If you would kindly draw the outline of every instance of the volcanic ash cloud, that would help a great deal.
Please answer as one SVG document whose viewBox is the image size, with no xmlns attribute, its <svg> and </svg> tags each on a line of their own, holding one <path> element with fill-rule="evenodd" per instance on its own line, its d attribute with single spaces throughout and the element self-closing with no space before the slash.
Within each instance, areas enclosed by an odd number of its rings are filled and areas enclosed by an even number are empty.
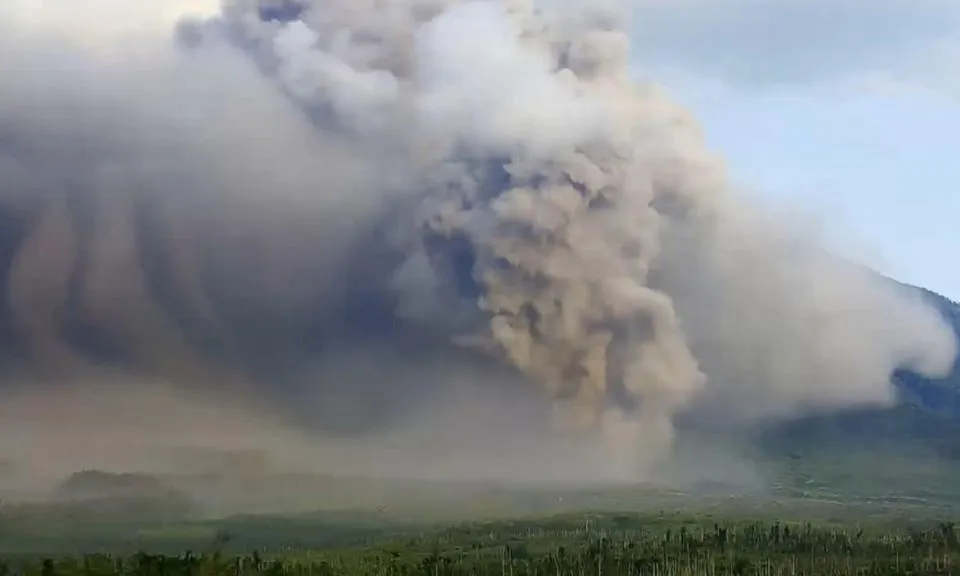
<svg viewBox="0 0 960 576">
<path fill-rule="evenodd" d="M 951 368 L 957 342 L 935 313 L 869 274 L 832 257 L 796 223 L 729 189 L 722 162 L 707 150 L 691 117 L 656 87 L 635 80 L 629 66 L 630 40 L 622 13 L 611 9 L 572 9 L 564 3 L 547 2 L 537 10 L 525 2 L 417 0 L 329 0 L 298 3 L 230 0 L 217 16 L 180 22 L 172 47 L 105 62 L 99 77 L 95 58 L 85 79 L 108 78 L 110 99 L 140 121 L 139 147 L 154 156 L 171 153 L 156 142 L 182 142 L 192 172 L 179 171 L 179 189 L 204 188 L 206 197 L 186 212 L 239 210 L 248 217 L 205 221 L 197 235 L 216 234 L 216 224 L 265 240 L 264 259 L 241 279 L 254 295 L 243 306 L 292 311 L 314 291 L 323 294 L 324 318 L 333 318 L 354 277 L 388 295 L 394 321 L 486 352 L 519 370 L 552 400 L 561 425 L 597 433 L 629 470 L 669 448 L 676 415 L 686 413 L 734 422 L 789 416 L 808 410 L 890 402 L 890 371 L 902 365 L 938 375 Z M 126 64 L 140 72 L 155 64 L 164 69 L 163 98 L 121 100 L 122 92 L 139 93 L 116 72 Z M 166 157 L 141 177 L 162 206 L 186 205 L 175 192 L 158 192 L 179 161 Z M 95 105 L 99 92 L 63 81 L 58 95 L 81 109 Z M 388 272 L 353 275 L 372 243 Z M 297 212 L 316 215 L 315 229 L 302 231 L 287 225 Z M 208 260 L 181 257 L 180 266 L 202 267 Z M 181 272 L 197 293 L 200 273 Z M 206 247 L 230 244 L 226 233 Z M 271 161 L 263 170 L 254 169 L 257 157 Z"/>
</svg>

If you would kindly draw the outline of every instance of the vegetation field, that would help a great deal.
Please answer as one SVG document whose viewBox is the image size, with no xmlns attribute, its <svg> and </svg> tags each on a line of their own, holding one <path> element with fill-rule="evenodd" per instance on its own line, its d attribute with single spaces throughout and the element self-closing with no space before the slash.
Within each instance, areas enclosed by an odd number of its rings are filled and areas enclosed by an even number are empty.
<svg viewBox="0 0 960 576">
<path fill-rule="evenodd" d="M 152 550 L 122 552 L 122 538 L 101 542 L 102 551 L 70 554 L 6 550 L 0 572 L 44 575 L 195 574 L 199 575 L 286 574 L 337 575 L 473 574 L 508 575 L 669 575 L 760 574 L 764 575 L 941 574 L 960 573 L 960 532 L 951 522 L 873 520 L 868 525 L 850 521 L 751 521 L 714 518 L 709 515 L 653 514 L 572 515 L 458 524 L 445 527 L 377 525 L 362 518 L 290 518 L 248 517 L 214 523 L 157 527 L 139 534 Z"/>
<path fill-rule="evenodd" d="M 301 475 L 243 475 L 155 476 L 87 471 L 70 476 L 47 500 L 0 503 L 0 574 L 101 576 L 142 575 L 411 575 L 578 576 L 597 575 L 960 575 L 960 463 L 929 442 L 906 443 L 899 434 L 871 434 L 884 450 L 863 448 L 863 425 L 841 434 L 820 423 L 807 429 L 816 437 L 788 444 L 774 437 L 776 451 L 787 457 L 754 462 L 763 481 L 757 486 L 714 484 L 671 489 L 636 486 L 573 487 L 500 485 L 495 483 L 411 481 Z"/>
</svg>

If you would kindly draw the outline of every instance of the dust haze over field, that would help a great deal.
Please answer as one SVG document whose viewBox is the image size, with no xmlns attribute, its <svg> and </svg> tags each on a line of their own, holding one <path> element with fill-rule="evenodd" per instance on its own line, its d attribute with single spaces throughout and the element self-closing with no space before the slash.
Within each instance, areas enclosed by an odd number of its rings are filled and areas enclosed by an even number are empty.
<svg viewBox="0 0 960 576">
<path fill-rule="evenodd" d="M 9 376 L 0 411 L 0 442 L 9 458 L 49 477 L 82 467 L 149 468 L 159 447 L 184 446 L 265 450 L 285 466 L 378 475 L 581 481 L 647 479 L 669 459 L 677 417 L 726 429 L 815 411 L 892 402 L 891 370 L 901 366 L 938 376 L 952 367 L 957 342 L 935 312 L 864 271 L 829 255 L 801 221 L 730 188 L 720 156 L 706 148 L 693 118 L 659 89 L 634 77 L 629 68 L 628 8 L 615 4 L 587 9 L 568 2 L 413 0 L 333 0 L 287 3 L 228 0 L 222 8 L 178 20 L 177 2 L 62 1 L 30 13 L 16 2 L 0 10 L 0 219 L 0 263 L 6 307 L 0 320 Z"/>
</svg>

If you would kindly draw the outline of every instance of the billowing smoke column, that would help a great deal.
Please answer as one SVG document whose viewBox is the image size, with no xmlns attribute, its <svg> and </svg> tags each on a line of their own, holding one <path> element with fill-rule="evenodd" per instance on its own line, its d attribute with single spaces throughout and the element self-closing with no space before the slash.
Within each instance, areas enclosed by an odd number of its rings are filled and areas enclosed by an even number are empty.
<svg viewBox="0 0 960 576">
<path fill-rule="evenodd" d="M 173 45 L 144 41 L 128 54 L 63 56 L 64 52 L 23 50 L 14 64 L 0 63 L 0 166 L 4 167 L 5 260 L 9 342 L 26 348 L 35 363 L 73 370 L 69 342 L 100 345 L 95 355 L 185 382 L 228 382 L 267 392 L 283 387 L 289 373 L 321 392 L 333 382 L 300 377 L 325 363 L 324 351 L 359 335 L 419 350 L 409 361 L 426 363 L 453 354 L 449 346 L 477 349 L 512 366 L 554 400 L 561 423 L 600 432 L 628 458 L 657 456 L 669 443 L 678 413 L 725 421 L 777 417 L 800 411 L 891 400 L 890 372 L 901 364 L 935 374 L 951 368 L 956 342 L 934 313 L 871 275 L 826 254 L 799 226 L 729 191 L 721 163 L 706 150 L 692 121 L 661 92 L 630 77 L 627 25 L 613 10 L 571 10 L 557 3 L 434 0 L 277 2 L 230 0 L 216 17 L 179 23 Z M 50 40 L 14 33 L 3 42 L 37 48 Z M 339 374 L 337 385 L 350 386 L 350 375 Z"/>
<path fill-rule="evenodd" d="M 664 139 L 664 114 L 633 87 L 627 68 L 627 37 L 603 18 L 547 28 L 529 10 L 481 1 L 450 5 L 388 4 L 384 15 L 371 20 L 354 4 L 327 2 L 301 14 L 299 21 L 277 26 L 260 47 L 286 90 L 306 107 L 334 117 L 339 127 L 362 139 L 379 132 L 408 110 L 416 121 L 405 131 L 422 147 L 419 210 L 423 254 L 444 287 L 459 286 L 458 295 L 471 298 L 488 320 L 479 338 L 459 334 L 461 340 L 491 340 L 495 350 L 558 400 L 562 419 L 586 427 L 596 426 L 608 413 L 616 418 L 626 408 L 654 446 L 668 438 L 673 414 L 688 403 L 704 381 L 669 296 L 649 283 L 660 250 L 661 237 L 670 217 L 661 204 L 689 219 L 702 203 L 694 185 L 668 173 L 674 164 L 690 178 L 689 160 L 659 143 Z M 666 157 L 653 159 L 644 147 L 653 141 Z M 415 285 L 406 289 L 422 293 L 428 286 Z M 428 316 L 444 315 L 444 309 L 434 309 Z"/>
</svg>

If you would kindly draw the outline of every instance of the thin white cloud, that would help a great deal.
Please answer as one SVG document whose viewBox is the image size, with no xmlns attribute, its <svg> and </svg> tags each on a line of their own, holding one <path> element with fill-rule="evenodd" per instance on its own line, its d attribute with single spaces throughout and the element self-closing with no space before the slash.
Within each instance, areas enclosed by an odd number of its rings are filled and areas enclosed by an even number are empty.
<svg viewBox="0 0 960 576">
<path fill-rule="evenodd" d="M 960 32 L 956 37 L 946 38 L 929 44 L 924 50 L 913 54 L 911 59 L 900 69 L 867 71 L 859 77 L 873 92 L 888 95 L 910 95 L 945 96 L 955 99 L 960 99 Z"/>
<path fill-rule="evenodd" d="M 695 74 L 755 88 L 767 88 L 786 85 L 846 83 L 851 78 L 884 78 L 886 83 L 903 82 L 941 88 L 948 68 L 953 78 L 960 64 L 960 2 L 953 0 L 634 0 L 634 58 L 640 67 L 669 65 L 686 69 Z"/>
</svg>

